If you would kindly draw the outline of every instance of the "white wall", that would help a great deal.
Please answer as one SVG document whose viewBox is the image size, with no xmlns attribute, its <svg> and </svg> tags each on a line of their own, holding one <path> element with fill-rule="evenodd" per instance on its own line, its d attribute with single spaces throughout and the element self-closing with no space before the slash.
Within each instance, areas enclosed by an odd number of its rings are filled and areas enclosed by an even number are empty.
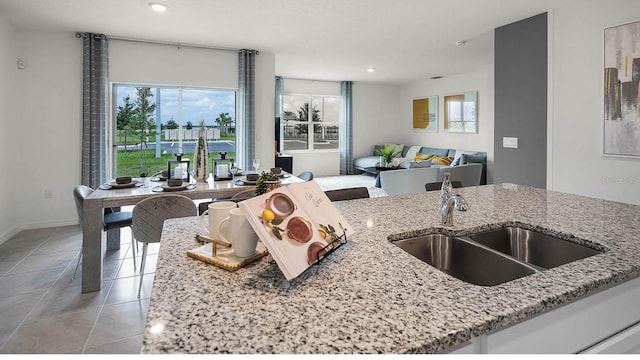
<svg viewBox="0 0 640 360">
<path fill-rule="evenodd" d="M 441 148 L 482 151 L 487 152 L 488 164 L 487 182 L 492 183 L 491 171 L 493 166 L 493 128 L 494 116 L 493 101 L 494 97 L 493 84 L 493 64 L 485 69 L 475 72 L 456 75 L 434 80 L 425 80 L 401 86 L 400 91 L 400 102 L 398 118 L 401 119 L 396 132 L 402 135 L 396 142 L 408 145 L 420 145 Z M 478 132 L 474 134 L 452 133 L 444 132 L 443 127 L 444 102 L 442 96 L 470 91 L 478 91 L 478 106 L 477 110 Z M 423 132 L 413 132 L 412 125 L 412 99 L 429 97 L 438 95 L 438 132 L 429 133 Z"/>
<path fill-rule="evenodd" d="M 72 191 L 73 187 L 80 182 L 82 107 L 82 40 L 75 38 L 75 33 L 31 31 L 14 28 L 0 20 L 0 77 L 0 114 L 4 128 L 0 135 L 0 148 L 12 168 L 20 168 L 20 181 L 10 181 L 8 187 L 0 187 L 0 199 L 3 205 L 0 211 L 0 243 L 24 229 L 74 224 L 78 222 Z M 110 67 L 111 81 L 135 81 L 143 79 L 160 84 L 185 84 L 199 86 L 237 87 L 237 53 L 201 55 L 208 50 L 181 49 L 179 54 L 170 54 L 175 48 L 145 47 L 138 43 L 127 59 L 118 58 L 122 53 L 119 49 L 131 46 L 114 40 L 110 45 L 115 54 Z M 273 54 L 261 51 L 256 60 L 256 128 L 256 155 L 268 160 L 264 166 L 273 166 L 273 131 L 275 59 Z M 138 79 L 131 74 L 132 61 L 136 59 L 148 60 Z M 27 68 L 17 71 L 16 62 L 18 58 L 25 60 Z M 52 198 L 45 199 L 45 189 L 51 190 Z M 207 69 L 193 69 L 196 65 Z M 14 136 L 17 134 L 28 134 L 24 137 Z M 16 130 L 9 133 L 6 129 Z"/>
<path fill-rule="evenodd" d="M 3 156 L 13 158 L 19 171 L 19 180 L 13 184 L 14 197 L 11 206 L 14 218 L 10 226 L 14 230 L 72 224 L 77 223 L 77 216 L 72 194 L 73 187 L 80 179 L 80 153 L 82 78 L 82 42 L 74 37 L 74 33 L 22 31 L 15 29 L 13 36 L 17 50 L 9 56 L 14 59 L 21 58 L 26 62 L 26 68 L 17 72 L 9 87 L 13 96 L 11 105 L 13 116 L 7 128 L 16 130 L 9 140 L 12 148 Z M 45 188 L 50 190 L 52 198 L 45 199 Z M 15 61 L 11 60 L 11 68 L 15 67 Z"/>
<path fill-rule="evenodd" d="M 552 116 L 550 120 L 551 132 L 549 140 L 551 144 L 552 160 L 548 165 L 548 171 L 552 174 L 548 180 L 549 189 L 611 200 L 640 204 L 640 160 L 602 156 L 603 142 L 603 36 L 604 28 L 640 19 L 640 1 L 630 0 L 603 1 L 599 0 L 586 0 L 554 11 L 552 15 L 551 64 L 552 79 L 550 86 Z"/>
<path fill-rule="evenodd" d="M 354 83 L 353 88 L 353 152 L 354 158 L 373 155 L 374 145 L 386 143 L 401 143 L 405 135 L 402 125 L 404 121 L 399 111 L 400 107 L 399 86 L 387 86 L 364 83 Z"/>
<path fill-rule="evenodd" d="M 0 154 L 7 154 L 3 158 L 5 162 L 6 168 L 15 169 L 20 165 L 16 151 L 17 142 L 11 129 L 15 129 L 18 125 L 13 97 L 14 92 L 12 86 L 19 71 L 16 65 L 21 55 L 17 50 L 14 38 L 14 29 L 0 17 L 0 62 L 0 106 L 0 121 L 2 129 L 0 133 Z M 0 244 L 19 231 L 15 224 L 18 218 L 13 204 L 16 204 L 16 181 L 4 181 L 0 189 L 0 234 Z"/>
</svg>

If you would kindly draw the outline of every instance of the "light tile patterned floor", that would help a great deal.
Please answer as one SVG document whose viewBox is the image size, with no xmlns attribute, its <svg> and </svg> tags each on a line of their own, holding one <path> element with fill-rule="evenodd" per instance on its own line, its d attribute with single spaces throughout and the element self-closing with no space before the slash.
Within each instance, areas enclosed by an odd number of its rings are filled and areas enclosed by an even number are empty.
<svg viewBox="0 0 640 360">
<path fill-rule="evenodd" d="M 141 299 L 137 298 L 139 276 L 134 273 L 131 255 L 130 228 L 123 229 L 121 233 L 121 250 L 106 252 L 102 288 L 99 292 L 81 294 L 81 275 L 71 280 L 81 245 L 81 232 L 79 226 L 62 227 L 24 231 L 0 245 L 0 323 L 0 353 L 126 353 L 133 354 L 140 353 L 149 298 L 157 256 L 158 245 L 150 246 Z"/>
<path fill-rule="evenodd" d="M 131 254 L 131 233 L 129 228 L 122 229 L 121 249 L 107 252 L 104 259 L 102 289 L 97 292 L 81 294 L 81 275 L 71 280 L 81 246 L 81 231 L 79 226 L 61 227 L 23 231 L 0 245 L 0 353 L 8 354 L 33 353 L 136 354 L 140 352 L 159 244 L 150 244 L 141 299 L 137 298 L 139 276 L 134 272 Z M 385 196 L 383 190 L 374 188 L 375 177 L 364 175 L 318 178 L 317 182 L 325 190 L 357 186 L 368 186 L 372 196 Z M 140 254 L 136 262 L 140 265 Z"/>
</svg>

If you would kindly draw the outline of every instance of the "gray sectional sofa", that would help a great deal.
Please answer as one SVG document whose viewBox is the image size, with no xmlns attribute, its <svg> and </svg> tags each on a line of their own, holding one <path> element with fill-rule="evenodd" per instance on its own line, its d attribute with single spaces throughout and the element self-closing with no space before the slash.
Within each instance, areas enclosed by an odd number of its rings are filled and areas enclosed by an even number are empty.
<svg viewBox="0 0 640 360">
<path fill-rule="evenodd" d="M 405 168 L 402 170 L 395 170 L 385 171 L 379 174 L 399 171 L 403 171 L 404 176 L 411 176 L 412 173 L 418 176 L 429 174 L 435 174 L 440 180 L 433 181 L 442 181 L 441 176 L 435 171 L 423 170 L 419 172 L 414 172 L 419 169 L 413 166 L 423 168 L 418 164 L 410 162 L 415 156 L 415 154 L 408 154 L 417 150 L 424 155 L 433 154 L 439 157 L 448 157 L 453 159 L 451 165 L 430 165 L 435 168 L 446 167 L 456 167 L 467 164 L 476 163 L 482 165 L 479 184 L 463 184 L 463 186 L 482 185 L 486 185 L 487 157 L 487 153 L 474 151 L 450 149 L 446 148 L 434 148 L 425 146 L 407 145 L 402 145 L 402 149 L 398 144 L 399 152 L 399 168 Z M 382 148 L 384 145 L 376 145 L 372 155 L 354 159 L 354 167 L 359 170 L 366 171 L 365 168 L 374 168 L 379 162 L 380 156 L 376 154 L 377 149 Z M 383 188 L 385 188 L 383 179 L 381 177 L 380 182 Z M 385 175 L 385 177 L 395 177 L 392 175 Z"/>
</svg>

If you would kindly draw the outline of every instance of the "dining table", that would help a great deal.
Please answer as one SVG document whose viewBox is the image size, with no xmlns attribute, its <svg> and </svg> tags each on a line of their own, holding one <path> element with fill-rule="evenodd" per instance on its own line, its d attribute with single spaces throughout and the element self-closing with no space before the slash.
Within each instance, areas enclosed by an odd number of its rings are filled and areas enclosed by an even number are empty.
<svg viewBox="0 0 640 360">
<path fill-rule="evenodd" d="M 189 184 L 176 191 L 167 188 L 166 181 L 151 177 L 131 179 L 135 184 L 130 187 L 110 186 L 115 183 L 115 178 L 108 181 L 97 189 L 86 198 L 83 203 L 82 240 L 82 293 L 99 291 L 101 287 L 102 272 L 104 255 L 106 250 L 118 250 L 120 245 L 119 232 L 108 234 L 106 241 L 103 241 L 103 226 L 102 221 L 105 208 L 115 208 L 134 205 L 146 198 L 168 194 L 180 194 L 194 200 L 205 199 L 211 199 L 217 197 L 230 197 L 237 193 L 255 186 L 255 183 L 247 184 L 243 182 L 245 178 L 241 176 L 225 180 L 215 180 L 211 175 L 207 181 L 196 181 L 192 179 Z M 281 185 L 305 181 L 289 173 L 283 173 L 281 180 Z"/>
</svg>

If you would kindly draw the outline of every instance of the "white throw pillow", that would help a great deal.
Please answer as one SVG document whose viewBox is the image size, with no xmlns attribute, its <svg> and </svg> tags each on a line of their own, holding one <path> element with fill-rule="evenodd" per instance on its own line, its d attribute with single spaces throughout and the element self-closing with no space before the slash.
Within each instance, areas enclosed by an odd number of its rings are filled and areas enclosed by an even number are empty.
<svg viewBox="0 0 640 360">
<path fill-rule="evenodd" d="M 451 163 L 450 166 L 458 166 L 459 164 L 460 158 L 462 154 L 476 155 L 479 152 L 475 151 L 472 151 L 456 150 L 456 152 L 454 156 L 454 158 Z"/>
<path fill-rule="evenodd" d="M 422 146 L 418 145 L 420 146 L 411 146 L 408 151 L 407 150 L 404 160 L 409 162 L 413 161 L 416 155 L 416 153 L 419 153 Z"/>
</svg>

